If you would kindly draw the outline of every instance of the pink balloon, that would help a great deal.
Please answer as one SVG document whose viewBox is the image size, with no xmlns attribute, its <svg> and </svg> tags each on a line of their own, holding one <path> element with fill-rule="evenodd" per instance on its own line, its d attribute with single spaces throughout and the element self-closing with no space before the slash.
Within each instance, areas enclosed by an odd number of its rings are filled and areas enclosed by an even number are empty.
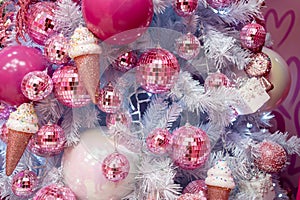
<svg viewBox="0 0 300 200">
<path fill-rule="evenodd" d="M 10 46 L 12 47 L 7 47 L 0 51 L 0 100 L 7 102 L 12 105 L 19 105 L 29 100 L 22 94 L 21 89 L 21 83 L 24 76 L 28 73 L 32 71 L 44 70 L 46 68 L 47 62 L 40 51 L 34 48 L 23 46 Z"/>
<path fill-rule="evenodd" d="M 145 32 L 147 28 L 151 23 L 154 11 L 153 10 L 153 4 L 152 0 L 83 0 L 82 5 L 83 16 L 90 31 L 94 33 L 98 38 L 109 43 L 114 44 L 126 44 L 130 43 L 134 41 L 141 35 Z"/>
</svg>

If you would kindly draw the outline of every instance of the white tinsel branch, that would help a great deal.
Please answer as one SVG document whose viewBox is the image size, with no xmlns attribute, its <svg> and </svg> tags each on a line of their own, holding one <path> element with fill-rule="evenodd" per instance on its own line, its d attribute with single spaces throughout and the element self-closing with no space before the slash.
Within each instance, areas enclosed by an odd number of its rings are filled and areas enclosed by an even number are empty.
<svg viewBox="0 0 300 200">
<path fill-rule="evenodd" d="M 153 0 L 154 8 L 154 12 L 157 14 L 165 13 L 164 12 L 168 6 L 169 7 L 171 4 L 171 0 Z"/>
<path fill-rule="evenodd" d="M 76 145 L 80 140 L 79 132 L 79 128 L 80 128 L 82 123 L 81 120 L 81 115 L 75 113 L 75 116 L 72 110 L 72 109 L 67 109 L 63 117 L 63 120 L 61 126 L 63 129 L 65 133 L 66 139 L 66 145 L 67 147 Z"/>
<path fill-rule="evenodd" d="M 185 24 L 187 28 L 188 32 L 194 33 L 197 29 L 198 28 L 199 20 L 200 20 L 198 15 L 193 14 L 193 15 L 185 17 L 184 19 L 183 17 L 183 24 Z"/>
</svg>

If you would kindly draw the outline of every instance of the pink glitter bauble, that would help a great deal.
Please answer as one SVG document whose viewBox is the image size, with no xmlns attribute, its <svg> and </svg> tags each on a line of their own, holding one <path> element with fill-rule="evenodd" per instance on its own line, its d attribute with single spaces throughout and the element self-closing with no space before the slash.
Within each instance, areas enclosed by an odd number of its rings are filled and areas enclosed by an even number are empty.
<svg viewBox="0 0 300 200">
<path fill-rule="evenodd" d="M 10 113 L 16 110 L 16 108 L 5 103 L 0 101 L 0 122 L 1 120 L 5 121 L 8 120 Z"/>
<path fill-rule="evenodd" d="M 249 77 L 260 77 L 269 75 L 269 74 L 271 71 L 272 65 L 270 57 L 266 54 L 262 52 L 258 52 L 260 53 L 253 54 L 251 57 L 251 59 L 247 66 L 245 67 L 245 71 Z"/>
<path fill-rule="evenodd" d="M 172 135 L 171 134 L 167 129 L 157 128 L 147 137 L 146 142 L 147 146 L 149 151 L 155 154 L 163 154 L 167 152 L 170 148 L 172 139 Z"/>
<path fill-rule="evenodd" d="M 49 123 L 49 124 L 42 126 L 39 130 L 32 138 L 29 143 L 29 149 L 34 153 L 37 155 L 45 157 L 50 156 L 56 155 L 62 152 L 63 151 L 66 140 L 65 135 L 63 129 L 59 126 L 58 125 Z"/>
<path fill-rule="evenodd" d="M 91 100 L 84 86 L 79 79 L 78 70 L 76 67 L 72 66 L 64 66 L 54 71 L 52 79 L 54 83 L 54 92 L 56 97 L 59 101 L 61 103 L 69 107 L 75 108 L 82 107 L 90 103 Z"/>
<path fill-rule="evenodd" d="M 176 58 L 173 54 L 166 50 L 161 48 L 155 48 L 147 51 L 141 56 L 138 65 L 136 75 L 137 82 L 139 82 L 143 88 L 149 92 L 154 93 L 161 93 L 166 92 L 171 89 L 178 77 L 179 72 L 180 68 L 179 64 Z"/>
<path fill-rule="evenodd" d="M 232 4 L 236 2 L 236 0 L 206 0 L 207 4 L 211 6 L 213 8 L 218 10 L 228 7 Z"/>
<path fill-rule="evenodd" d="M 125 53 L 119 56 L 112 64 L 113 68 L 122 72 L 126 72 L 135 67 L 136 67 L 138 59 L 137 54 L 132 51 Z"/>
<path fill-rule="evenodd" d="M 287 156 L 286 152 L 282 146 L 276 143 L 268 141 L 263 141 L 256 146 L 253 151 L 254 157 L 254 162 L 259 169 L 264 171 L 268 173 L 278 173 L 286 164 L 287 160 Z"/>
<path fill-rule="evenodd" d="M 198 5 L 198 0 L 175 0 L 173 4 L 174 9 L 176 13 L 180 16 L 185 16 L 193 14 L 196 9 Z"/>
<path fill-rule="evenodd" d="M 173 134 L 172 149 L 171 156 L 175 164 L 180 167 L 187 170 L 192 170 L 201 167 L 207 160 L 210 153 L 210 142 L 208 137 L 206 133 L 202 129 L 194 127 L 190 125 L 186 125 L 174 131 Z"/>
<path fill-rule="evenodd" d="M 1 128 L 0 129 L 0 139 L 5 143 L 9 142 L 8 141 L 8 137 L 9 131 L 7 127 L 6 128 L 6 124 L 3 124 Z"/>
<path fill-rule="evenodd" d="M 211 89 L 218 88 L 222 86 L 229 87 L 231 86 L 231 82 L 228 77 L 224 74 L 219 72 L 215 72 L 217 73 L 212 73 L 208 75 L 208 76 L 205 80 L 204 86 L 206 90 L 206 91 Z"/>
<path fill-rule="evenodd" d="M 206 200 L 208 199 L 204 196 L 200 194 L 195 194 L 185 193 L 187 194 L 183 194 L 180 196 L 179 197 L 177 200 Z"/>
<path fill-rule="evenodd" d="M 128 175 L 130 169 L 130 165 L 128 160 L 125 155 L 116 152 L 111 154 L 105 158 L 102 164 L 102 172 L 105 177 L 110 181 L 114 182 L 118 182 L 125 179 Z"/>
<path fill-rule="evenodd" d="M 54 19 L 56 7 L 56 4 L 52 2 L 38 2 L 30 7 L 27 17 L 28 18 L 27 23 L 27 32 L 30 37 L 37 43 L 41 45 L 44 45 L 47 39 L 52 35 L 56 33 L 54 29 L 55 25 Z"/>
<path fill-rule="evenodd" d="M 21 83 L 21 90 L 24 96 L 33 101 L 38 101 L 43 99 L 49 95 L 52 92 L 53 88 L 53 83 L 52 79 L 48 76 L 46 72 L 40 71 L 34 71 L 25 75 Z"/>
<path fill-rule="evenodd" d="M 52 184 L 41 189 L 37 192 L 33 198 L 33 200 L 76 200 L 76 197 L 72 191 L 67 187 L 61 186 L 54 184 Z"/>
<path fill-rule="evenodd" d="M 106 127 L 107 125 L 108 129 L 110 129 L 116 125 L 118 123 L 122 124 L 123 125 L 124 125 L 129 128 L 132 120 L 131 121 L 131 116 L 126 112 L 117 112 L 115 113 L 107 114 L 106 119 Z"/>
<path fill-rule="evenodd" d="M 121 104 L 121 98 L 119 93 L 113 86 L 111 82 L 109 82 L 105 87 L 100 90 L 97 96 L 97 105 L 100 110 L 107 113 L 113 113 L 117 112 L 120 108 Z"/>
<path fill-rule="evenodd" d="M 202 194 L 202 196 L 206 196 L 207 190 L 207 185 L 206 185 L 204 180 L 196 180 L 191 182 L 184 188 L 183 193 L 183 194 L 188 193 L 189 193 L 193 194 L 198 193 Z"/>
<path fill-rule="evenodd" d="M 262 49 L 264 45 L 266 37 L 266 32 L 263 26 L 259 24 L 255 23 L 251 23 L 244 26 L 240 32 L 240 37 L 242 46 L 254 52 L 260 52 Z"/>
<path fill-rule="evenodd" d="M 67 52 L 69 47 L 69 43 L 68 39 L 61 34 L 50 37 L 45 44 L 44 53 L 47 59 L 51 62 L 55 64 L 63 64 L 68 62 L 69 60 L 68 52 Z"/>
<path fill-rule="evenodd" d="M 12 190 L 15 195 L 19 197 L 27 197 L 33 194 L 33 193 L 36 188 L 38 182 L 36 174 L 28 170 L 25 170 L 18 173 L 13 177 L 12 186 Z"/>
<path fill-rule="evenodd" d="M 199 55 L 201 45 L 200 42 L 197 37 L 195 37 L 192 33 L 188 33 L 188 34 L 182 36 L 176 40 L 175 46 L 177 54 L 181 57 L 188 60 L 192 59 L 198 56 L 198 53 Z"/>
</svg>

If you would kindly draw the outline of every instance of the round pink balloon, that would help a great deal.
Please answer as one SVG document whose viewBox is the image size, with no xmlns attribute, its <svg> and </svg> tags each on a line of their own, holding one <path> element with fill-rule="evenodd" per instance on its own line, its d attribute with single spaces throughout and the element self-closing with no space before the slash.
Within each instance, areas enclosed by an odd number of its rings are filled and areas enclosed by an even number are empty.
<svg viewBox="0 0 300 200">
<path fill-rule="evenodd" d="M 150 24 L 152 20 L 153 14 L 153 4 L 152 0 L 83 0 L 82 5 L 83 16 L 90 31 L 94 33 L 98 38 L 109 43 L 114 44 L 126 44 L 130 43 L 134 41 L 141 35 L 146 31 L 146 29 Z"/>
<path fill-rule="evenodd" d="M 0 53 L 0 100 L 6 101 L 12 105 L 19 105 L 29 100 L 22 94 L 21 89 L 21 83 L 24 76 L 28 73 L 32 71 L 41 71 L 46 68 L 47 62 L 40 51 L 34 48 L 23 46 L 11 46 L 3 49 Z"/>
</svg>

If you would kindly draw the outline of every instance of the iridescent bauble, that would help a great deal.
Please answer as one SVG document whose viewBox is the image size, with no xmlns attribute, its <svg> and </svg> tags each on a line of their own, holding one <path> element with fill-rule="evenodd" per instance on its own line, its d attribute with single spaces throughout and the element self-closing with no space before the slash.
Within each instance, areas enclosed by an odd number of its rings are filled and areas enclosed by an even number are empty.
<svg viewBox="0 0 300 200">
<path fill-rule="evenodd" d="M 176 40 L 175 47 L 177 54 L 181 57 L 187 60 L 193 59 L 193 58 L 197 57 L 200 51 L 201 44 L 197 37 L 195 37 L 192 33 L 188 33 L 188 34 L 182 36 Z"/>
<path fill-rule="evenodd" d="M 0 139 L 5 143 L 9 142 L 8 141 L 8 137 L 9 131 L 7 127 L 6 128 L 6 124 L 3 124 L 1 128 L 0 129 Z"/>
<path fill-rule="evenodd" d="M 154 48 L 147 51 L 141 55 L 138 65 L 136 75 L 137 82 L 147 91 L 153 93 L 161 93 L 169 91 L 173 86 L 178 77 L 180 67 L 176 57 L 173 54 L 166 50 L 161 48 Z"/>
<path fill-rule="evenodd" d="M 196 180 L 191 182 L 184 188 L 183 193 L 183 194 L 187 193 L 196 194 L 194 193 L 199 193 L 203 195 L 204 196 L 206 196 L 207 190 L 207 185 L 206 185 L 204 180 Z"/>
<path fill-rule="evenodd" d="M 113 68 L 122 72 L 126 72 L 135 67 L 136 67 L 138 59 L 137 54 L 135 52 L 131 51 L 129 52 L 127 52 L 117 57 L 115 61 L 112 64 Z"/>
<path fill-rule="evenodd" d="M 258 52 L 260 53 L 253 54 L 251 57 L 251 59 L 247 66 L 245 68 L 245 72 L 251 77 L 258 77 L 267 76 L 270 72 L 272 67 L 271 62 L 271 60 L 268 55 L 262 52 Z"/>
<path fill-rule="evenodd" d="M 42 126 L 39 130 L 31 139 L 29 143 L 29 149 L 35 154 L 44 157 L 57 155 L 61 153 L 63 151 L 66 140 L 65 135 L 63 129 L 59 126 L 55 124 L 48 123 L 47 125 Z"/>
<path fill-rule="evenodd" d="M 14 175 L 12 182 L 12 190 L 15 195 L 19 197 L 27 197 L 33 194 L 33 193 L 36 188 L 38 182 L 37 177 L 37 175 L 33 172 L 28 170 L 24 170 Z"/>
<path fill-rule="evenodd" d="M 186 16 L 190 15 L 194 13 L 198 5 L 198 0 L 174 0 L 173 6 L 176 13 L 180 16 Z"/>
<path fill-rule="evenodd" d="M 201 129 L 190 125 L 186 125 L 174 131 L 173 134 L 172 148 L 171 157 L 176 165 L 182 168 L 182 169 L 191 170 L 201 167 L 207 160 L 210 153 L 210 141 L 206 133 Z"/>
<path fill-rule="evenodd" d="M 21 83 L 21 90 L 24 96 L 33 101 L 38 101 L 43 99 L 49 95 L 52 92 L 53 88 L 53 83 L 52 79 L 48 76 L 46 72 L 40 71 L 34 71 L 25 75 Z"/>
<path fill-rule="evenodd" d="M 217 10 L 221 10 L 228 7 L 232 4 L 236 2 L 236 0 L 206 0 L 207 4 L 211 6 L 213 8 Z"/>
<path fill-rule="evenodd" d="M 286 152 L 282 146 L 276 143 L 269 141 L 263 141 L 253 148 L 254 162 L 255 164 L 259 169 L 268 173 L 277 173 L 286 165 L 287 161 L 287 156 Z"/>
<path fill-rule="evenodd" d="M 217 88 L 222 87 L 230 87 L 232 85 L 230 80 L 229 79 L 225 74 L 218 72 L 214 73 L 212 73 L 208 75 L 208 76 L 205 80 L 204 86 L 206 91 Z"/>
<path fill-rule="evenodd" d="M 146 140 L 147 147 L 150 152 L 160 155 L 161 154 L 167 153 L 168 150 L 170 150 L 172 138 L 172 137 L 171 133 L 166 129 L 158 128 L 156 129 L 150 133 Z"/>
<path fill-rule="evenodd" d="M 118 182 L 124 180 L 128 175 L 130 169 L 130 165 L 128 160 L 125 155 L 116 152 L 109 155 L 103 160 L 102 167 L 102 172 L 105 177 L 106 178 L 110 181 L 114 182 Z"/>
<path fill-rule="evenodd" d="M 263 26 L 259 24 L 255 23 L 251 23 L 246 25 L 245 25 L 240 32 L 240 37 L 242 46 L 254 52 L 259 52 L 263 49 L 262 48 L 264 45 L 266 37 L 266 32 Z"/>
<path fill-rule="evenodd" d="M 187 193 L 180 195 L 178 199 L 176 200 L 207 200 L 207 198 L 201 194 L 194 194 Z M 217 200 L 222 200 L 220 199 L 219 199 Z"/>
<path fill-rule="evenodd" d="M 59 101 L 61 103 L 66 106 L 74 108 L 76 108 L 84 106 L 90 103 L 91 100 L 85 88 L 79 79 L 78 71 L 76 67 L 72 66 L 64 66 L 54 71 L 52 79 L 54 83 L 54 92 L 56 97 Z"/>
<path fill-rule="evenodd" d="M 113 113 L 117 112 L 120 108 L 121 104 L 121 97 L 119 92 L 113 86 L 111 82 L 109 82 L 106 86 L 99 91 L 97 95 L 97 105 L 100 110 L 107 113 Z"/>
<path fill-rule="evenodd" d="M 6 121 L 9 117 L 10 113 L 16 110 L 16 108 L 5 103 L 0 101 L 0 121 L 3 121 L 1 120 Z"/>
<path fill-rule="evenodd" d="M 118 123 L 119 123 L 129 128 L 131 123 L 131 116 L 126 112 L 120 112 L 119 110 L 119 112 L 107 114 L 106 119 L 106 127 L 107 125 L 108 129 L 110 129 L 116 125 Z"/>
<path fill-rule="evenodd" d="M 33 198 L 33 200 L 77 200 L 76 196 L 75 195 L 72 191 L 72 190 L 67 187 L 54 184 L 51 184 L 41 189 L 37 192 Z"/>
<path fill-rule="evenodd" d="M 55 11 L 57 7 L 55 3 L 51 2 L 39 2 L 37 3 L 32 5 L 29 10 L 27 17 L 27 32 L 30 37 L 37 43 L 41 45 L 44 45 L 47 39 L 51 36 L 57 32 L 54 29 L 55 25 L 55 21 L 54 17 L 55 15 Z"/>
<path fill-rule="evenodd" d="M 47 40 L 45 44 L 44 53 L 46 57 L 51 63 L 56 64 L 63 64 L 68 62 L 69 61 L 68 50 L 69 46 L 69 42 L 68 39 L 61 34 L 57 35 L 55 35 L 51 37 Z"/>
</svg>

